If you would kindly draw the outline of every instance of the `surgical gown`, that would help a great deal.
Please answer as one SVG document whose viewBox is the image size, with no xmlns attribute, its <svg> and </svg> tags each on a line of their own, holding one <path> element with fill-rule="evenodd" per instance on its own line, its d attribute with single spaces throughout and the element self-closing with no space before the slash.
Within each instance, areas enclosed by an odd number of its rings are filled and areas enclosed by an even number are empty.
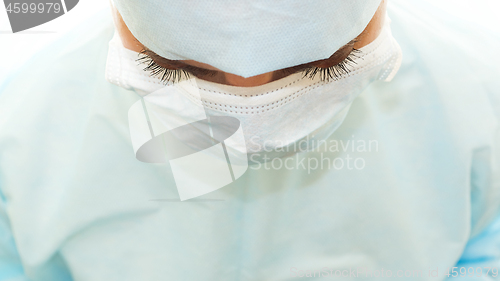
<svg viewBox="0 0 500 281">
<path fill-rule="evenodd" d="M 286 167 L 278 163 L 253 166 L 237 181 L 218 190 L 181 203 L 169 165 L 138 162 L 133 152 L 128 127 L 127 111 L 141 96 L 106 82 L 104 75 L 108 46 L 115 29 L 109 12 L 103 12 L 44 50 L 17 73 L 4 80 L 0 86 L 0 280 L 62 281 L 203 280 L 207 281 L 381 279 L 391 273 L 392 278 L 406 280 L 498 280 L 488 268 L 500 268 L 500 130 L 500 83 L 499 36 L 448 15 L 428 2 L 419 0 L 393 0 L 388 3 L 393 33 L 402 48 L 404 57 L 401 69 L 391 83 L 375 82 L 355 100 L 343 124 L 329 139 L 338 147 L 294 154 Z M 454 267 L 474 268 L 474 277 L 447 277 Z M 311 158 L 326 166 L 316 169 Z"/>
</svg>

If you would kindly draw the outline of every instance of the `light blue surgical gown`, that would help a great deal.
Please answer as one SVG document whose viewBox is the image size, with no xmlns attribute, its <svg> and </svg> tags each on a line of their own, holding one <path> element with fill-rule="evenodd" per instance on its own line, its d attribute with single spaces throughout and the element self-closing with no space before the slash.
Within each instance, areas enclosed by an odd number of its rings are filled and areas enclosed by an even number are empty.
<svg viewBox="0 0 500 281">
<path fill-rule="evenodd" d="M 364 269 L 368 275 L 358 274 L 358 279 L 381 280 L 372 274 L 389 274 L 402 280 L 443 280 L 447 270 L 473 267 L 482 269 L 482 276 L 451 278 L 455 280 L 494 280 L 491 270 L 486 278 L 486 267 L 500 267 L 500 130 L 500 63 L 497 53 L 500 48 L 500 37 L 447 15 L 422 0 L 395 0 L 388 3 L 393 32 L 403 50 L 405 61 L 392 83 L 375 82 L 355 100 L 344 124 L 329 138 L 345 145 L 356 143 L 356 149 L 303 152 L 293 157 L 294 169 L 250 166 L 246 174 L 232 184 L 191 201 L 180 202 L 169 164 L 147 164 L 135 159 L 129 135 L 127 114 L 129 107 L 141 97 L 109 83 L 104 76 L 108 45 L 114 31 L 109 12 L 101 14 L 42 52 L 16 74 L 4 80 L 0 87 L 0 280 L 60 281 L 214 280 L 334 280 L 339 273 L 346 279 L 352 279 L 352 270 Z M 308 170 L 307 160 L 363 158 L 364 169 L 334 167 Z M 361 141 L 372 141 L 372 147 L 360 148 Z"/>
</svg>

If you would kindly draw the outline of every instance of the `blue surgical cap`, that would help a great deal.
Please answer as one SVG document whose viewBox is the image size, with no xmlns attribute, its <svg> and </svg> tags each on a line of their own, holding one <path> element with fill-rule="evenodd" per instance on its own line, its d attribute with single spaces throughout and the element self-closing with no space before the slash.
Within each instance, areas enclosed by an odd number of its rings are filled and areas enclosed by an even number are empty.
<svg viewBox="0 0 500 281">
<path fill-rule="evenodd" d="M 252 76 L 309 62 L 327 58 L 362 33 L 376 12 L 382 0 L 318 0 L 312 1 L 284 0 L 256 0 L 248 1 L 226 0 L 215 1 L 127 0 L 114 0 L 115 5 L 132 34 L 144 45 L 162 57 L 174 60 L 194 60 L 211 65 L 223 71 L 246 77 Z"/>
</svg>

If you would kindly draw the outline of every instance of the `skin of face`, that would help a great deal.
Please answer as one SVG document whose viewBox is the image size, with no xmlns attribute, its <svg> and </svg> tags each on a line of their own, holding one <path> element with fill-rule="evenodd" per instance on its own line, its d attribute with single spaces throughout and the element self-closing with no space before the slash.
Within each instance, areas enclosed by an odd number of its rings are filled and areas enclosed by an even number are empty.
<svg viewBox="0 0 500 281">
<path fill-rule="evenodd" d="M 310 63 L 317 67 L 330 67 L 344 60 L 352 50 L 352 48 L 359 49 L 369 44 L 377 38 L 380 33 L 385 21 L 386 5 L 386 0 L 383 0 L 375 14 L 365 29 L 355 40 L 354 44 L 348 45 L 340 49 L 328 59 L 312 62 Z M 287 75 L 282 75 L 279 70 L 258 75 L 246 78 L 233 74 L 221 71 L 213 66 L 203 63 L 191 60 L 184 60 L 182 61 L 175 61 L 183 64 L 205 69 L 217 71 L 216 74 L 205 77 L 198 77 L 198 78 L 222 84 L 243 87 L 259 86 L 282 78 Z M 146 48 L 140 43 L 132 34 L 124 22 L 120 14 L 112 4 L 111 9 L 115 26 L 118 33 L 125 48 L 136 52 L 140 52 Z M 155 59 L 158 64 L 163 64 Z"/>
</svg>

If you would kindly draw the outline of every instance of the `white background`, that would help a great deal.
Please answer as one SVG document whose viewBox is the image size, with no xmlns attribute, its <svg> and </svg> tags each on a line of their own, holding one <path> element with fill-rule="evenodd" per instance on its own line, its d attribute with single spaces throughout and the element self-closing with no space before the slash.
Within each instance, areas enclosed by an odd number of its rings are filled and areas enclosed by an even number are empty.
<svg viewBox="0 0 500 281">
<path fill-rule="evenodd" d="M 22 63 L 27 61 L 34 53 L 51 42 L 58 38 L 89 17 L 104 9 L 109 9 L 109 3 L 105 0 L 80 0 L 76 6 L 66 14 L 59 17 L 51 21 L 31 29 L 13 34 L 8 18 L 3 1 L 0 1 L 0 82 L 10 72 L 19 67 Z"/>
<path fill-rule="evenodd" d="M 13 34 L 11 30 L 4 4 L 0 3 L 0 82 L 10 72 L 14 70 L 27 60 L 38 50 L 64 34 L 76 25 L 99 11 L 103 9 L 109 9 L 109 5 L 108 1 L 102 0 L 80 0 L 77 6 L 72 9 L 68 14 L 44 24 L 25 31 Z M 500 32 L 500 0 L 433 0 L 434 4 L 448 10 L 449 12 L 465 19 L 479 23 L 495 31 Z"/>
</svg>

